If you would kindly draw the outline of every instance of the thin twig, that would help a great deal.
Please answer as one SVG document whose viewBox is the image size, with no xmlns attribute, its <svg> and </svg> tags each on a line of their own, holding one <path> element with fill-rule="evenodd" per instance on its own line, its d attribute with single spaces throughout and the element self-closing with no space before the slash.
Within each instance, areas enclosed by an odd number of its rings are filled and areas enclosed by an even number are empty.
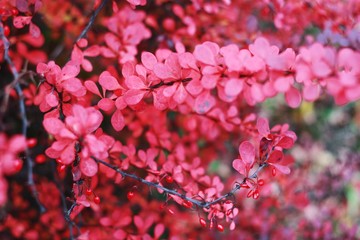
<svg viewBox="0 0 360 240">
<path fill-rule="evenodd" d="M 28 121 L 26 113 L 25 102 L 25 98 L 22 91 L 19 81 L 20 76 L 17 70 L 15 65 L 11 59 L 9 55 L 9 50 L 10 44 L 4 33 L 3 25 L 0 23 L 0 37 L 3 42 L 4 48 L 4 58 L 7 63 L 14 78 L 13 82 L 15 83 L 15 89 L 18 95 L 19 99 L 20 116 L 22 120 L 22 135 L 27 139 L 27 133 Z M 39 207 L 40 213 L 44 213 L 46 210 L 44 206 L 41 203 L 38 197 L 38 193 L 34 182 L 33 173 L 33 168 L 34 164 L 32 159 L 30 156 L 29 150 L 27 146 L 25 146 L 25 157 L 27 164 L 28 175 L 27 183 L 30 188 L 31 192 Z"/>
<path fill-rule="evenodd" d="M 99 163 L 104 165 L 122 175 L 123 178 L 128 177 L 138 181 L 147 185 L 151 187 L 154 187 L 163 191 L 170 195 L 173 195 L 181 198 L 182 199 L 192 203 L 202 208 L 208 208 L 212 205 L 216 204 L 222 200 L 227 198 L 233 195 L 237 191 L 241 188 L 241 184 L 238 184 L 229 192 L 212 201 L 201 201 L 188 197 L 184 194 L 180 193 L 175 190 L 164 187 L 157 183 L 148 181 L 136 175 L 128 173 L 122 170 L 116 166 L 99 159 L 93 157 L 94 160 Z M 246 178 L 242 181 L 242 183 L 246 183 L 246 179 L 253 178 L 257 178 L 258 173 L 265 167 L 268 165 L 265 162 L 264 164 L 260 165 L 252 175 Z"/>
<path fill-rule="evenodd" d="M 64 216 L 65 219 L 68 224 L 70 239 L 71 240 L 75 239 L 74 236 L 73 230 L 73 226 L 75 226 L 78 230 L 80 233 L 79 227 L 71 220 L 70 215 L 73 209 L 76 205 L 76 203 L 72 203 L 74 204 L 68 209 L 67 207 L 66 198 L 63 192 L 59 178 L 58 178 L 56 169 L 55 162 L 51 162 L 51 166 L 53 174 L 54 182 L 59 191 L 62 204 L 63 208 L 63 212 Z"/>
<path fill-rule="evenodd" d="M 93 24 L 95 20 L 96 17 L 102 9 L 106 4 L 109 1 L 107 0 L 103 0 L 99 6 L 92 14 L 89 21 L 86 26 L 81 33 L 77 38 L 75 42 L 79 41 L 81 38 L 85 37 L 85 36 Z"/>
</svg>

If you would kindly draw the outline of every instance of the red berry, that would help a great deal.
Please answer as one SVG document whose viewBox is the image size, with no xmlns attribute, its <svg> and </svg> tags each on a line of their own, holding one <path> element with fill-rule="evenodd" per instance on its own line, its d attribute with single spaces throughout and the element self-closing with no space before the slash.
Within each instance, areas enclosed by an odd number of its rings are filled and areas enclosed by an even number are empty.
<svg viewBox="0 0 360 240">
<path fill-rule="evenodd" d="M 19 12 L 16 8 L 13 8 L 11 11 L 11 12 L 13 16 L 17 16 Z"/>
<path fill-rule="evenodd" d="M 202 227 L 206 227 L 207 224 L 204 218 L 200 218 L 199 220 L 200 224 Z"/>
<path fill-rule="evenodd" d="M 44 154 L 40 154 L 35 157 L 35 161 L 36 163 L 41 164 L 45 162 L 46 160 L 46 156 Z"/>
<path fill-rule="evenodd" d="M 259 197 L 259 191 L 257 190 L 255 190 L 253 194 L 253 198 L 256 199 L 260 198 Z"/>
<path fill-rule="evenodd" d="M 21 160 L 15 160 L 14 165 L 15 169 L 17 172 L 21 170 L 22 169 L 22 165 L 23 165 Z"/>
<path fill-rule="evenodd" d="M 35 138 L 29 138 L 31 139 L 27 139 L 27 144 L 28 148 L 32 148 L 36 146 L 37 142 L 37 139 Z M 5 27 L 7 27 L 6 25 Z M 5 31 L 5 28 L 4 29 Z"/>
<path fill-rule="evenodd" d="M 173 215 L 175 214 L 173 210 L 172 209 L 168 209 L 168 212 Z"/>
<path fill-rule="evenodd" d="M 224 230 L 224 227 L 220 224 L 217 225 L 217 230 L 221 232 L 225 231 Z"/>
<path fill-rule="evenodd" d="M 258 185 L 261 186 L 263 186 L 265 182 L 264 181 L 263 179 L 259 179 L 258 181 Z"/>
<path fill-rule="evenodd" d="M 58 164 L 57 170 L 60 174 L 61 173 L 65 171 L 66 165 L 60 164 L 59 166 Z"/>
<path fill-rule="evenodd" d="M 133 191 L 129 191 L 127 194 L 127 197 L 130 201 L 134 196 L 134 192 Z"/>
<path fill-rule="evenodd" d="M 8 37 L 10 34 L 10 28 L 8 26 L 4 26 L 4 33 L 5 37 Z"/>
<path fill-rule="evenodd" d="M 247 195 L 247 198 L 249 198 L 253 195 L 254 191 L 255 190 L 250 190 Z"/>
<path fill-rule="evenodd" d="M 87 188 L 85 193 L 88 197 L 89 196 L 92 194 L 92 189 L 88 188 L 88 190 Z"/>
<path fill-rule="evenodd" d="M 169 182 L 169 184 L 173 183 L 174 180 L 172 176 L 168 175 L 167 175 L 165 179 L 168 184 Z"/>
<path fill-rule="evenodd" d="M 214 227 L 214 223 L 212 219 L 210 222 L 210 224 L 209 228 L 212 229 Z"/>
<path fill-rule="evenodd" d="M 95 196 L 94 199 L 94 203 L 96 204 L 100 204 L 100 198 L 97 196 Z"/>
<path fill-rule="evenodd" d="M 226 215 L 229 216 L 232 214 L 233 210 L 234 209 L 230 209 L 226 211 Z"/>
<path fill-rule="evenodd" d="M 276 169 L 274 168 L 272 168 L 272 175 L 275 176 L 276 174 Z"/>
<path fill-rule="evenodd" d="M 185 199 L 183 203 L 182 204 L 182 205 L 187 208 L 191 208 L 193 205 L 190 201 L 186 200 Z"/>
<path fill-rule="evenodd" d="M 244 183 L 239 186 L 242 188 L 248 188 L 246 189 L 250 188 L 246 183 Z"/>
</svg>

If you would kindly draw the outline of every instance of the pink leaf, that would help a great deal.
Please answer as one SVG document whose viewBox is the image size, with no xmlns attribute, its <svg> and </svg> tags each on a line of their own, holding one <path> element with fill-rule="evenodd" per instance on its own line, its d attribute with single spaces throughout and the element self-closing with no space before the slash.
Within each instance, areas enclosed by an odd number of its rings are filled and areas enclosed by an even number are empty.
<svg viewBox="0 0 360 240">
<path fill-rule="evenodd" d="M 79 97 L 83 96 L 86 94 L 86 90 L 83 86 L 81 81 L 79 79 L 75 78 L 71 79 L 67 79 L 69 80 L 63 82 L 63 85 L 64 89 L 71 93 L 73 95 Z"/>
<path fill-rule="evenodd" d="M 115 105 L 114 101 L 108 98 L 104 98 L 100 100 L 97 105 L 98 105 L 100 109 L 106 112 L 112 111 L 114 109 Z"/>
<path fill-rule="evenodd" d="M 140 77 L 133 75 L 134 76 L 130 76 L 125 79 L 125 84 L 131 89 L 146 89 L 147 87 L 144 83 L 142 79 Z"/>
<path fill-rule="evenodd" d="M 101 86 L 107 90 L 116 90 L 121 88 L 121 87 L 116 78 L 112 76 L 111 75 L 108 71 L 104 71 L 104 72 L 100 74 L 99 78 L 99 82 Z"/>
<path fill-rule="evenodd" d="M 84 56 L 91 57 L 95 57 L 99 55 L 100 53 L 100 49 L 98 45 L 94 45 L 88 48 L 84 51 Z"/>
<path fill-rule="evenodd" d="M 237 79 L 230 79 L 230 80 L 226 82 L 225 89 L 225 93 L 230 96 L 236 96 L 242 91 L 243 87 L 243 82 L 241 80 Z"/>
<path fill-rule="evenodd" d="M 235 159 L 232 163 L 233 168 L 241 174 L 245 176 L 246 174 L 246 167 L 243 161 L 239 159 Z"/>
<path fill-rule="evenodd" d="M 186 99 L 186 98 L 188 95 L 188 94 L 183 85 L 184 84 L 179 84 L 179 85 L 173 97 L 174 100 L 179 104 L 183 103 Z"/>
<path fill-rule="evenodd" d="M 332 71 L 332 70 L 329 65 L 324 62 L 325 61 L 319 60 L 317 61 L 312 62 L 312 65 L 311 65 L 313 73 L 318 77 L 325 77 L 329 75 Z"/>
<path fill-rule="evenodd" d="M 269 133 L 270 135 L 269 123 L 267 119 L 265 118 L 261 118 L 261 117 L 257 120 L 257 124 L 256 124 L 258 131 L 261 135 L 267 137 Z"/>
<path fill-rule="evenodd" d="M 95 162 L 96 161 L 90 158 L 86 158 L 88 159 L 82 159 L 80 162 L 80 169 L 85 176 L 91 177 L 95 175 L 98 171 L 98 164 Z"/>
<path fill-rule="evenodd" d="M 44 118 L 43 124 L 45 128 L 45 130 L 49 133 L 53 135 L 57 135 L 60 131 L 60 130 L 64 128 L 64 125 L 62 121 L 57 118 L 46 118 L 45 120 Z"/>
<path fill-rule="evenodd" d="M 141 90 L 134 89 L 130 89 L 123 95 L 125 102 L 129 105 L 135 105 L 139 103 L 142 99 L 144 96 L 146 92 Z"/>
<path fill-rule="evenodd" d="M 95 82 L 94 82 L 90 80 L 86 80 L 84 84 L 87 90 L 91 92 L 100 97 L 101 97 L 100 91 L 99 90 Z"/>
<path fill-rule="evenodd" d="M 70 144 L 62 151 L 60 156 L 62 163 L 68 165 L 72 163 L 75 159 L 75 152 L 74 143 Z"/>
<path fill-rule="evenodd" d="M 135 226 L 139 229 L 143 229 L 144 225 L 144 222 L 140 216 L 134 216 L 134 222 Z"/>
<path fill-rule="evenodd" d="M 157 60 L 156 58 L 152 53 L 148 52 L 143 52 L 141 56 L 141 61 L 143 64 L 147 69 L 152 70 L 154 66 L 157 62 Z"/>
<path fill-rule="evenodd" d="M 157 224 L 154 230 L 154 236 L 155 238 L 159 238 L 164 232 L 165 229 L 164 224 L 160 223 L 158 224 Z"/>
<path fill-rule="evenodd" d="M 314 101 L 319 98 L 321 88 L 320 87 L 318 84 L 310 84 L 312 85 L 304 86 L 303 92 L 303 96 L 305 100 L 310 101 Z"/>
<path fill-rule="evenodd" d="M 286 76 L 284 77 L 280 77 L 275 80 L 274 84 L 274 88 L 279 92 L 285 92 L 290 88 L 292 81 L 293 77 L 291 76 Z"/>
<path fill-rule="evenodd" d="M 127 234 L 124 230 L 120 229 L 116 229 L 118 230 L 114 231 L 113 235 L 114 239 L 119 240 L 127 239 L 126 238 Z"/>
<path fill-rule="evenodd" d="M 284 174 L 290 174 L 291 171 L 289 167 L 278 164 L 272 163 L 268 163 L 274 167 L 280 172 Z"/>
<path fill-rule="evenodd" d="M 13 18 L 13 25 L 17 28 L 22 28 L 26 25 L 30 24 L 31 20 L 32 17 L 30 16 L 26 17 L 20 16 Z"/>
<path fill-rule="evenodd" d="M 211 49 L 207 46 L 203 44 L 201 45 L 197 45 L 195 48 L 194 53 L 193 53 L 196 59 L 201 62 L 210 65 L 215 66 L 217 65 L 216 62 L 214 54 Z"/>
<path fill-rule="evenodd" d="M 39 37 L 41 33 L 39 27 L 34 24 L 35 23 L 30 22 L 30 24 L 29 31 L 32 36 L 36 38 L 38 38 Z"/>
<path fill-rule="evenodd" d="M 56 96 L 51 92 L 45 96 L 47 97 L 45 98 L 48 105 L 52 107 L 56 107 L 58 104 L 58 100 Z"/>
<path fill-rule="evenodd" d="M 24 136 L 22 135 L 17 135 L 13 137 L 12 137 L 9 143 L 8 149 L 7 150 L 12 152 L 17 153 L 24 151 L 26 147 L 26 141 Z"/>
<path fill-rule="evenodd" d="M 124 128 L 125 124 L 124 116 L 123 115 L 120 110 L 116 110 L 112 116 L 111 119 L 111 123 L 114 128 L 116 131 L 120 131 Z"/>
<path fill-rule="evenodd" d="M 295 88 L 294 87 L 290 87 L 288 91 L 285 93 L 285 97 L 286 101 L 291 108 L 296 108 L 300 106 L 301 100 L 301 95 L 299 91 Z"/>
<path fill-rule="evenodd" d="M 203 114 L 208 112 L 215 104 L 215 100 L 213 96 L 211 96 L 209 92 L 204 92 L 198 96 L 195 101 L 194 108 L 195 111 L 199 114 Z"/>
<path fill-rule="evenodd" d="M 246 141 L 245 141 L 241 143 L 239 147 L 239 151 L 241 158 L 247 165 L 252 166 L 255 160 L 255 147 L 250 142 Z"/>
<path fill-rule="evenodd" d="M 74 77 L 78 75 L 80 71 L 80 68 L 78 64 L 73 61 L 70 61 L 63 67 L 61 73 L 62 71 L 63 79 L 69 79 Z"/>
<path fill-rule="evenodd" d="M 171 69 L 166 65 L 162 63 L 158 63 L 154 65 L 154 69 L 153 70 L 156 76 L 162 79 L 165 79 L 174 78 L 173 74 L 171 73 Z"/>
</svg>

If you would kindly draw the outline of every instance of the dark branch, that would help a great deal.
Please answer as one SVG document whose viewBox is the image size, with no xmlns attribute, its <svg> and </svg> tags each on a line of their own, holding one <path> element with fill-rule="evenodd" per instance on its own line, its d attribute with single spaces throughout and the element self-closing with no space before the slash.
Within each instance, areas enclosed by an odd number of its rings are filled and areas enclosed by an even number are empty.
<svg viewBox="0 0 360 240">
<path fill-rule="evenodd" d="M 265 167 L 268 165 L 266 163 L 259 166 L 253 174 L 247 178 L 246 178 L 241 182 L 243 183 L 237 185 L 229 192 L 212 201 L 201 201 L 188 197 L 184 194 L 176 191 L 177 190 L 170 189 L 160 185 L 160 184 L 148 181 L 140 177 L 133 174 L 128 173 L 118 168 L 118 167 L 101 160 L 93 157 L 94 160 L 99 163 L 104 165 L 122 175 L 123 178 L 128 177 L 145 184 L 151 187 L 154 187 L 163 191 L 170 195 L 173 195 L 179 197 L 184 200 L 196 205 L 201 208 L 209 208 L 210 206 L 220 202 L 221 201 L 233 195 L 237 191 L 241 188 L 241 184 L 246 182 L 246 179 L 253 178 L 257 178 L 258 173 Z"/>
<path fill-rule="evenodd" d="M 109 1 L 107 0 L 102 0 L 101 4 L 99 6 L 92 14 L 90 18 L 88 23 L 81 33 L 77 38 L 75 42 L 79 41 L 82 38 L 84 38 L 91 27 L 94 23 L 96 17 L 102 9 L 106 4 Z"/>
<path fill-rule="evenodd" d="M 20 85 L 19 80 L 20 76 L 17 70 L 15 65 L 9 55 L 9 50 L 10 44 L 7 38 L 5 37 L 4 32 L 3 26 L 4 25 L 0 24 L 0 37 L 3 42 L 4 48 L 4 58 L 7 63 L 14 78 L 13 82 L 14 86 L 19 98 L 20 116 L 22 120 L 22 135 L 27 139 L 27 132 L 28 122 L 25 105 L 25 100 L 22 89 Z M 25 157 L 27 164 L 28 176 L 27 183 L 29 186 L 33 196 L 37 203 L 38 204 L 40 213 L 44 213 L 46 210 L 39 200 L 37 190 L 34 182 L 33 173 L 33 168 L 34 164 L 32 159 L 30 156 L 29 150 L 26 145 L 25 152 Z"/>
</svg>

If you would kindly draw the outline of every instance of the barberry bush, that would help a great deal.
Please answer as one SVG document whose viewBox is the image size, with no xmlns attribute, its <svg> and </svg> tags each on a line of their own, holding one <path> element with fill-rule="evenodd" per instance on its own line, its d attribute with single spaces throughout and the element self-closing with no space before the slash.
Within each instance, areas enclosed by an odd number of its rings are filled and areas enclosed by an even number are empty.
<svg viewBox="0 0 360 240">
<path fill-rule="evenodd" d="M 128 0 L 62 1 L 40 0 L 0 0 L 0 239 L 7 239 L 321 239 L 360 239 L 360 154 L 360 104 L 360 2 L 355 0 L 337 1 L 261 0 L 256 1 L 240 0 L 204 1 Z"/>
</svg>

